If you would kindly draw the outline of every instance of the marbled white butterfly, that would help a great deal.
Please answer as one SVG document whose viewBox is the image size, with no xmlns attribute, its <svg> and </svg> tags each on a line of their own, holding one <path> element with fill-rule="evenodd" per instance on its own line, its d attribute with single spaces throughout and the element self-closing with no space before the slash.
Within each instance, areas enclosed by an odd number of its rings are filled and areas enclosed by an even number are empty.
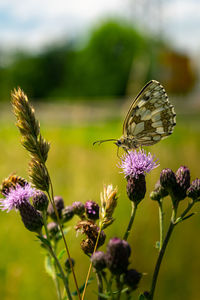
<svg viewBox="0 0 200 300">
<path fill-rule="evenodd" d="M 131 149 L 135 149 L 142 146 L 149 146 L 154 144 L 165 138 L 173 132 L 173 129 L 176 124 L 176 114 L 173 105 L 169 103 L 168 97 L 162 85 L 158 81 L 152 80 L 147 83 L 137 96 L 131 105 L 124 121 L 123 128 L 123 136 L 119 139 L 114 139 L 102 140 L 94 142 L 93 144 L 98 143 L 100 144 L 107 141 L 116 141 L 116 145 L 123 148 L 126 152 Z"/>
</svg>

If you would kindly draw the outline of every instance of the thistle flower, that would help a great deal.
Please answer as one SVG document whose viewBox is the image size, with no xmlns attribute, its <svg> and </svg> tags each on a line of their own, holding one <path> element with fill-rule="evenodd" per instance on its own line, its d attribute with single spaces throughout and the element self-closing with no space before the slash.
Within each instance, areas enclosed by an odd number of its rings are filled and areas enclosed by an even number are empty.
<svg viewBox="0 0 200 300">
<path fill-rule="evenodd" d="M 151 192 L 150 197 L 151 199 L 156 201 L 160 201 L 160 199 L 166 197 L 169 193 L 161 186 L 160 181 L 161 180 L 158 180 L 153 191 Z"/>
<path fill-rule="evenodd" d="M 191 198 L 195 201 L 200 201 L 200 179 L 195 179 L 191 184 L 187 191 L 187 196 Z"/>
<path fill-rule="evenodd" d="M 131 249 L 128 243 L 124 240 L 122 240 L 118 238 L 111 238 L 107 246 L 106 259 L 106 264 L 112 274 L 119 275 L 125 272 L 126 272 L 127 268 L 129 264 L 129 258 L 131 253 Z"/>
<path fill-rule="evenodd" d="M 146 186 L 145 175 L 141 174 L 136 178 L 137 177 L 129 177 L 127 181 L 127 194 L 130 200 L 134 202 L 135 204 L 139 204 L 141 200 L 145 197 L 146 191 Z"/>
<path fill-rule="evenodd" d="M 59 218 L 61 218 L 62 214 L 62 210 L 64 207 L 64 201 L 62 197 L 60 196 L 55 196 L 54 199 L 55 205 L 58 212 Z M 51 202 L 48 207 L 48 210 L 47 211 L 49 216 L 55 221 L 57 221 L 57 217 L 53 206 Z"/>
<path fill-rule="evenodd" d="M 136 289 L 137 289 L 137 288 L 142 276 L 143 275 L 134 269 L 129 269 L 131 270 L 127 270 L 124 275 L 124 283 L 130 288 L 131 288 L 132 291 Z"/>
<path fill-rule="evenodd" d="M 31 184 L 26 184 L 23 186 L 17 184 L 15 188 L 14 187 L 10 188 L 9 193 L 7 194 L 5 199 L 1 199 L 0 202 L 0 206 L 1 210 L 7 210 L 7 212 L 8 212 L 14 208 L 17 209 L 19 209 L 22 204 L 25 203 L 30 203 L 29 199 L 35 194 L 35 189 L 34 189 L 29 185 Z"/>
<path fill-rule="evenodd" d="M 42 217 L 40 213 L 30 204 L 30 200 L 29 199 L 35 194 L 35 190 L 28 184 L 21 186 L 18 183 L 15 188 L 12 187 L 9 191 L 9 193 L 7 194 L 5 199 L 1 199 L 0 202 L 0 206 L 2 210 L 7 210 L 7 212 L 14 208 L 19 210 L 22 220 L 25 226 L 28 230 L 36 232 L 40 232 L 41 229 L 43 225 Z"/>
<path fill-rule="evenodd" d="M 51 238 L 55 237 L 56 233 L 57 234 L 59 230 L 58 224 L 54 222 L 50 222 L 49 224 L 48 222 L 47 228 L 51 237 Z"/>
<path fill-rule="evenodd" d="M 68 221 L 72 219 L 74 215 L 74 207 L 72 206 L 66 206 L 62 211 L 62 219 L 63 223 Z"/>
<path fill-rule="evenodd" d="M 185 199 L 186 196 L 186 192 L 190 185 L 190 171 L 186 166 L 182 166 L 177 170 L 176 175 L 176 180 L 177 184 L 175 188 L 173 190 L 174 195 L 178 201 Z"/>
<path fill-rule="evenodd" d="M 39 190 L 36 190 L 32 200 L 34 208 L 40 211 L 46 211 L 48 206 L 49 201 L 46 194 L 43 192 Z"/>
<path fill-rule="evenodd" d="M 79 216 L 82 217 L 85 211 L 85 206 L 82 202 L 78 201 L 76 201 L 72 203 L 73 209 L 74 210 L 74 214 Z"/>
<path fill-rule="evenodd" d="M 65 262 L 65 269 L 67 273 L 70 273 L 71 271 L 71 265 L 68 257 Z M 71 261 L 73 268 L 75 264 L 75 261 L 72 257 L 71 260 Z"/>
<path fill-rule="evenodd" d="M 175 187 L 177 183 L 176 181 L 176 177 L 174 173 L 171 169 L 167 168 L 166 168 L 162 170 L 160 174 L 160 182 L 161 186 L 169 192 Z"/>
<path fill-rule="evenodd" d="M 105 267 L 106 269 L 106 255 L 105 253 L 101 251 L 98 251 L 94 253 L 91 257 L 91 261 L 93 266 L 95 270 L 95 271 L 99 272 L 103 270 Z"/>
<path fill-rule="evenodd" d="M 87 217 L 92 220 L 96 220 L 99 219 L 99 206 L 96 202 L 92 201 L 87 201 L 85 204 L 85 212 Z"/>
<path fill-rule="evenodd" d="M 143 150 L 135 151 L 137 150 L 134 151 L 130 151 L 122 157 L 121 162 L 122 163 L 117 166 L 119 167 L 123 170 L 122 173 L 124 173 L 126 178 L 127 177 L 131 177 L 138 178 L 140 174 L 145 175 L 151 171 L 159 166 L 158 160 L 155 160 L 155 156 L 152 156 L 151 153 L 145 154 L 147 153 Z"/>
<path fill-rule="evenodd" d="M 113 188 L 112 184 L 111 184 L 107 186 L 105 184 L 103 193 L 100 194 L 101 202 L 101 219 L 103 226 L 103 228 L 105 228 L 111 224 L 112 224 L 114 220 L 112 216 L 117 205 L 117 198 L 118 200 L 117 192 L 117 188 Z"/>
</svg>

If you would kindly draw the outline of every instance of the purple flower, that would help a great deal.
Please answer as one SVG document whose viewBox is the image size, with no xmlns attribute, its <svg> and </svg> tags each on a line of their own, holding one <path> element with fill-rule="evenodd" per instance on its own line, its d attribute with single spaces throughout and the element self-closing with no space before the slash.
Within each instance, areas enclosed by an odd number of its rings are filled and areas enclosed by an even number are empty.
<svg viewBox="0 0 200 300">
<path fill-rule="evenodd" d="M 85 211 L 88 218 L 92 220 L 96 220 L 99 219 L 99 206 L 96 202 L 92 201 L 87 201 L 85 204 Z"/>
<path fill-rule="evenodd" d="M 135 151 L 130 151 L 122 157 L 121 162 L 118 166 L 122 169 L 122 172 L 120 172 L 125 174 L 125 177 L 133 177 L 138 178 L 138 176 L 142 174 L 145 175 L 151 171 L 152 170 L 159 166 L 158 160 L 155 160 L 155 156 L 152 156 L 151 153 L 146 154 L 146 152 L 142 149 L 143 150 Z"/>
<path fill-rule="evenodd" d="M 17 184 L 15 188 L 11 188 L 5 199 L 0 199 L 0 209 L 3 210 L 7 210 L 7 212 L 8 212 L 14 208 L 19 209 L 21 205 L 28 203 L 30 203 L 29 198 L 33 196 L 35 193 L 35 189 L 30 186 L 28 183 L 23 186 Z"/>
</svg>

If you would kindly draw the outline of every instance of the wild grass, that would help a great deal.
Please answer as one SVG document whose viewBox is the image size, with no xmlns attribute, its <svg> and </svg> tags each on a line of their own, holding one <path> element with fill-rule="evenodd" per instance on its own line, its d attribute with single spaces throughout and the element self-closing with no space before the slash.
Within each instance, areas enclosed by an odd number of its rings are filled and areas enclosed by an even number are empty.
<svg viewBox="0 0 200 300">
<path fill-rule="evenodd" d="M 116 165 L 118 162 L 116 146 L 111 143 L 106 143 L 100 146 L 91 146 L 94 141 L 103 138 L 121 137 L 121 120 L 113 120 L 81 125 L 83 124 L 74 125 L 51 123 L 42 122 L 41 129 L 44 137 L 51 142 L 51 148 L 47 162 L 53 182 L 56 195 L 62 195 L 67 206 L 76 201 L 85 201 L 89 200 L 100 201 L 99 195 L 104 185 L 111 183 L 118 188 L 120 196 L 115 214 L 115 223 L 107 230 L 107 241 L 114 236 L 122 237 L 128 222 L 131 207 L 126 195 L 126 182 Z M 200 177 L 199 153 L 200 143 L 200 131 L 199 114 L 194 115 L 178 115 L 176 128 L 172 136 L 152 147 L 145 149 L 156 155 L 160 162 L 160 167 L 147 176 L 147 191 L 145 200 L 140 204 L 134 227 L 129 240 L 132 249 L 131 266 L 146 274 L 142 279 L 139 289 L 143 291 L 149 288 L 151 277 L 157 254 L 155 244 L 159 236 L 158 227 L 158 211 L 156 203 L 149 199 L 149 194 L 158 179 L 161 169 L 166 167 L 171 168 L 175 171 L 181 164 L 190 167 L 192 178 Z M 45 272 L 42 251 L 33 234 L 26 230 L 20 219 L 19 214 L 14 211 L 8 214 L 0 211 L 0 299 L 5 300 L 47 300 L 57 299 L 52 281 Z M 166 253 L 160 274 L 155 299 L 179 299 L 186 300 L 199 298 L 200 242 L 199 236 L 200 228 L 200 206 L 196 205 L 197 214 L 176 228 Z M 14 171 L 20 176 L 27 177 L 28 155 L 19 143 L 20 136 L 12 121 L 0 121 L 0 178 L 4 178 Z M 79 247 L 80 237 L 76 235 L 73 227 L 77 220 L 75 219 L 68 224 L 72 227 L 70 233 L 66 236 L 72 257 L 76 260 L 75 270 L 79 284 L 83 283 L 86 276 L 89 260 L 81 251 Z M 86 299 L 95 299 L 94 288 L 91 284 L 88 289 Z M 171 206 L 168 198 L 164 204 L 166 211 Z M 166 222 L 170 215 L 166 212 L 165 216 Z"/>
</svg>

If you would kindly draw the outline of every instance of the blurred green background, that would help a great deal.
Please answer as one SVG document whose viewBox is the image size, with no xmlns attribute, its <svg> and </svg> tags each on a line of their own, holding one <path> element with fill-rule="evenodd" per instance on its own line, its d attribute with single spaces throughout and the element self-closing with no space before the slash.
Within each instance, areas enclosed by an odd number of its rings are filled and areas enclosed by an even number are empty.
<svg viewBox="0 0 200 300">
<path fill-rule="evenodd" d="M 116 147 L 111 143 L 93 147 L 92 144 L 95 140 L 120 137 L 124 118 L 130 104 L 134 97 L 148 80 L 155 79 L 163 84 L 177 113 L 177 125 L 172 136 L 152 147 L 145 149 L 156 156 L 160 162 L 160 167 L 147 176 L 147 191 L 145 200 L 140 204 L 134 227 L 129 241 L 132 248 L 131 263 L 132 267 L 145 274 L 136 294 L 149 288 L 153 270 L 157 255 L 155 244 L 159 237 L 158 224 L 158 206 L 149 199 L 149 195 L 159 177 L 161 169 L 167 167 L 176 171 L 181 164 L 190 167 L 192 180 L 200 176 L 199 167 L 200 126 L 199 81 L 199 62 L 192 49 L 177 46 L 176 41 L 167 37 L 164 25 L 161 21 L 162 12 L 156 5 L 156 1 L 149 1 L 148 11 L 144 2 L 135 1 L 135 10 L 127 4 L 127 17 L 112 14 L 94 22 L 75 35 L 68 36 L 64 34 L 60 38 L 53 37 L 51 42 L 29 50 L 22 39 L 15 47 L 5 43 L 0 49 L 0 177 L 3 179 L 13 172 L 27 178 L 28 155 L 19 143 L 20 136 L 17 130 L 9 101 L 11 90 L 19 85 L 27 93 L 35 107 L 36 113 L 41 123 L 41 131 L 44 137 L 51 142 L 48 164 L 56 195 L 62 195 L 67 206 L 76 201 L 92 200 L 100 202 L 100 193 L 103 189 L 103 185 L 111 183 L 117 187 L 120 195 L 116 211 L 114 224 L 106 230 L 107 238 L 104 249 L 110 237 L 122 237 L 128 222 L 131 206 L 126 196 L 126 182 L 116 165 L 119 161 Z M 0 299 L 6 300 L 45 299 L 56 299 L 55 289 L 44 269 L 44 255 L 34 235 L 25 229 L 18 214 L 14 211 L 10 213 L 0 212 Z M 186 300 L 199 298 L 200 243 L 198 240 L 200 228 L 199 208 L 197 204 L 194 210 L 197 214 L 176 228 L 166 253 L 160 273 L 155 299 L 179 299 Z M 67 236 L 70 252 L 76 262 L 75 269 L 80 285 L 84 282 L 87 272 L 89 260 L 80 250 L 79 245 L 81 237 L 75 234 L 74 227 L 78 219 L 68 222 L 72 229 Z M 169 219 L 171 204 L 167 197 L 164 203 L 166 226 Z M 86 299 L 95 299 L 95 283 L 88 287 Z M 181 203 L 181 210 L 188 204 L 186 200 Z M 27 19 L 21 23 L 20 29 L 27 24 Z M 141 16 L 146 17 L 141 27 Z"/>
</svg>

